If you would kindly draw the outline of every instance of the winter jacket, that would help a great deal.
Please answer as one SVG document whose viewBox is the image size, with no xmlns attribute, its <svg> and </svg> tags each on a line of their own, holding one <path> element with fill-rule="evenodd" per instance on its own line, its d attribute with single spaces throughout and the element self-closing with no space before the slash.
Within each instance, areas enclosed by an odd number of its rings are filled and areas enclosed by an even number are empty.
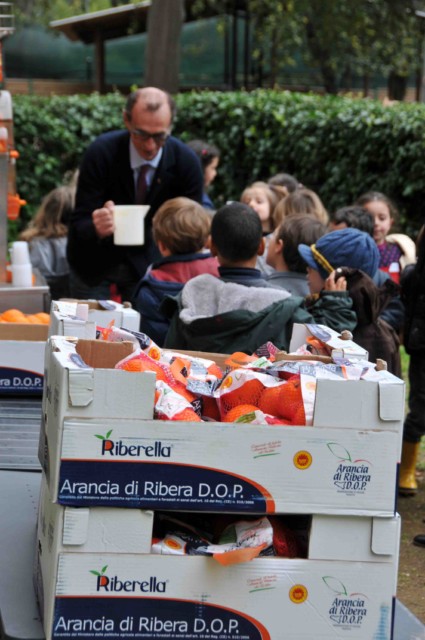
<svg viewBox="0 0 425 640">
<path fill-rule="evenodd" d="M 307 275 L 297 272 L 288 272 L 277 271 L 267 278 L 267 282 L 274 287 L 278 287 L 286 289 L 288 291 L 293 295 L 298 295 L 304 297 L 309 295 L 309 287 L 307 279 Z"/>
<path fill-rule="evenodd" d="M 417 265 L 411 265 L 407 266 L 402 275 L 401 283 L 402 291 L 402 298 L 405 303 L 406 309 L 406 316 L 404 334 L 404 345 L 407 353 L 411 355 L 418 353 L 425 354 L 425 270 L 422 259 Z"/>
<path fill-rule="evenodd" d="M 377 287 L 369 276 L 361 270 L 348 268 L 343 268 L 342 271 L 347 280 L 347 288 L 353 303 L 353 307 L 357 316 L 357 325 L 353 332 L 353 338 L 355 342 L 367 350 L 369 354 L 369 361 L 374 362 L 379 358 L 385 360 L 389 371 L 395 375 L 401 377 L 401 367 L 399 351 L 399 339 L 396 332 L 381 316 L 382 311 L 393 297 L 399 293 L 399 287 L 390 278 L 386 279 L 381 287 Z"/>
<path fill-rule="evenodd" d="M 382 311 L 380 315 L 381 319 L 385 320 L 397 333 L 401 333 L 404 325 L 405 313 L 405 307 L 399 293 L 396 290 L 388 303 Z M 378 269 L 373 276 L 373 281 L 377 287 L 382 287 L 386 281 L 391 279 L 388 273 L 386 273 L 380 269 Z"/>
<path fill-rule="evenodd" d="M 176 255 L 167 257 L 151 265 L 145 275 L 140 281 L 136 289 L 134 306 L 141 314 L 140 330 L 145 333 L 160 346 L 162 346 L 169 326 L 169 320 L 159 310 L 160 303 L 166 295 L 177 295 L 187 281 L 200 274 L 207 273 L 218 276 L 218 264 L 216 258 L 212 257 L 210 252 Z"/>
<path fill-rule="evenodd" d="M 272 342 L 280 349 L 288 350 L 293 323 L 319 323 L 324 324 L 338 331 L 345 329 L 353 330 L 356 322 L 351 300 L 346 292 L 324 293 L 318 302 L 313 315 L 307 311 L 302 297 L 292 296 L 283 289 L 249 287 L 231 282 L 225 282 L 208 275 L 203 275 L 189 281 L 176 298 L 165 298 L 161 308 L 171 319 L 170 328 L 165 341 L 165 346 L 175 349 L 185 349 L 223 353 L 231 353 L 237 351 L 251 353 L 268 341 Z"/>
</svg>

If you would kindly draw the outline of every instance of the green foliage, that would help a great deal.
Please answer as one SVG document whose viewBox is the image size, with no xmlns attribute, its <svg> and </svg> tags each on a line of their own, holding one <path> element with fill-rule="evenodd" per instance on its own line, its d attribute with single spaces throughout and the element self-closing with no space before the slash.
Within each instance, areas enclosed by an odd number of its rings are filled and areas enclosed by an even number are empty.
<svg viewBox="0 0 425 640">
<path fill-rule="evenodd" d="M 283 171 L 294 174 L 303 184 L 316 190 L 330 211 L 353 202 L 361 193 L 371 189 L 382 191 L 394 199 L 401 213 L 402 229 L 415 234 L 424 219 L 425 175 L 423 171 L 423 156 L 425 140 L 425 106 L 418 104 L 399 104 L 386 108 L 376 101 L 274 91 L 258 90 L 253 92 L 194 92 L 176 96 L 178 111 L 174 133 L 183 139 L 200 138 L 214 143 L 221 151 L 219 171 L 211 193 L 214 202 L 219 205 L 230 199 L 239 199 L 244 186 L 257 179 L 266 179 L 275 173 Z M 18 189 L 21 196 L 29 202 L 28 213 L 21 221 L 22 225 L 48 191 L 62 182 L 66 173 L 76 168 L 87 145 L 101 132 L 122 126 L 123 97 L 117 94 L 102 96 L 95 94 L 88 96 L 56 97 L 48 98 L 16 96 L 14 104 L 16 146 L 21 155 L 17 163 Z"/>
</svg>

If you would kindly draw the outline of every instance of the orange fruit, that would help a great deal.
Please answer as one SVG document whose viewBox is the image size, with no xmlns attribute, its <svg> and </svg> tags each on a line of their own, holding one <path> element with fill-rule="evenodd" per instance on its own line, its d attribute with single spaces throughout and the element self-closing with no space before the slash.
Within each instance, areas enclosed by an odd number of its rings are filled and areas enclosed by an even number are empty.
<svg viewBox="0 0 425 640">
<path fill-rule="evenodd" d="M 281 391 L 283 384 L 275 386 L 263 388 L 264 389 L 259 401 L 259 407 L 264 413 L 269 414 L 275 416 L 281 416 L 281 412 L 280 407 L 282 402 L 281 395 Z"/>
<path fill-rule="evenodd" d="M 226 414 L 229 410 L 238 405 L 247 404 L 255 405 L 257 408 L 264 388 L 263 384 L 258 379 L 254 379 L 246 382 L 240 387 L 222 395 L 221 395 L 219 400 L 221 413 Z"/>
<path fill-rule="evenodd" d="M 196 421 L 197 422 L 201 421 L 201 419 L 192 408 L 187 408 L 182 411 L 174 416 L 172 420 L 179 421 L 188 421 L 192 422 Z"/>
<path fill-rule="evenodd" d="M 258 409 L 255 405 L 245 404 L 240 404 L 230 409 L 223 418 L 223 422 L 234 422 L 246 415 L 254 412 Z"/>
<path fill-rule="evenodd" d="M 297 408 L 291 421 L 291 424 L 295 426 L 305 426 L 306 424 L 306 419 L 304 407 L 303 403 L 300 403 Z"/>
<path fill-rule="evenodd" d="M 157 380 L 161 380 L 168 383 L 168 379 L 162 368 L 153 361 L 149 362 L 139 357 L 136 357 L 129 360 L 120 367 L 124 370 L 128 371 L 139 372 L 144 372 L 151 371 L 156 373 Z"/>
<path fill-rule="evenodd" d="M 26 322 L 32 324 L 42 324 L 40 320 L 35 316 L 37 315 L 31 315 L 31 314 L 26 316 Z"/>
<path fill-rule="evenodd" d="M 47 313 L 43 312 L 39 312 L 39 313 L 34 314 L 39 320 L 42 324 L 49 324 L 50 322 L 50 315 Z"/>
<path fill-rule="evenodd" d="M 280 407 L 280 416 L 281 416 L 292 421 L 296 412 L 298 409 L 300 404 L 303 405 L 303 402 L 301 388 L 301 383 L 300 379 L 291 379 L 282 385 L 280 395 L 281 402 Z"/>
<path fill-rule="evenodd" d="M 217 401 L 214 397 L 204 396 L 202 398 L 203 402 L 203 406 L 202 415 L 217 421 L 221 421 L 220 413 Z"/>
<path fill-rule="evenodd" d="M 1 314 L 1 319 L 6 322 L 16 323 L 20 323 L 25 322 L 25 314 L 21 311 L 17 309 L 13 308 L 5 311 Z"/>
</svg>

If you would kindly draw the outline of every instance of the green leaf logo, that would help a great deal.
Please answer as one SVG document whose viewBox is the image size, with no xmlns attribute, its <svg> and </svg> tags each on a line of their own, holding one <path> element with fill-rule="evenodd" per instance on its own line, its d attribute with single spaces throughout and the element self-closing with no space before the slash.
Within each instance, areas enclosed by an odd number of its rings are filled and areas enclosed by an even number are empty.
<svg viewBox="0 0 425 640">
<path fill-rule="evenodd" d="M 350 454 L 345 447 L 344 447 L 338 443 L 334 442 L 329 442 L 327 446 L 331 453 L 338 458 L 343 461 L 352 462 L 352 459 Z"/>
</svg>

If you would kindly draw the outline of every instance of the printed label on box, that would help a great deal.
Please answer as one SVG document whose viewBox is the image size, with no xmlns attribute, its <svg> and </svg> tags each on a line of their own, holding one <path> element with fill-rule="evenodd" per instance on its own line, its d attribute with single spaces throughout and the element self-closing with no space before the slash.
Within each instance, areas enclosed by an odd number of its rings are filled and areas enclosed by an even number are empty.
<svg viewBox="0 0 425 640">
<path fill-rule="evenodd" d="M 8 367 L 0 367 L 0 394 L 4 392 L 29 395 L 31 394 L 40 395 L 43 390 L 43 376 L 39 373 L 21 369 Z"/>
</svg>

